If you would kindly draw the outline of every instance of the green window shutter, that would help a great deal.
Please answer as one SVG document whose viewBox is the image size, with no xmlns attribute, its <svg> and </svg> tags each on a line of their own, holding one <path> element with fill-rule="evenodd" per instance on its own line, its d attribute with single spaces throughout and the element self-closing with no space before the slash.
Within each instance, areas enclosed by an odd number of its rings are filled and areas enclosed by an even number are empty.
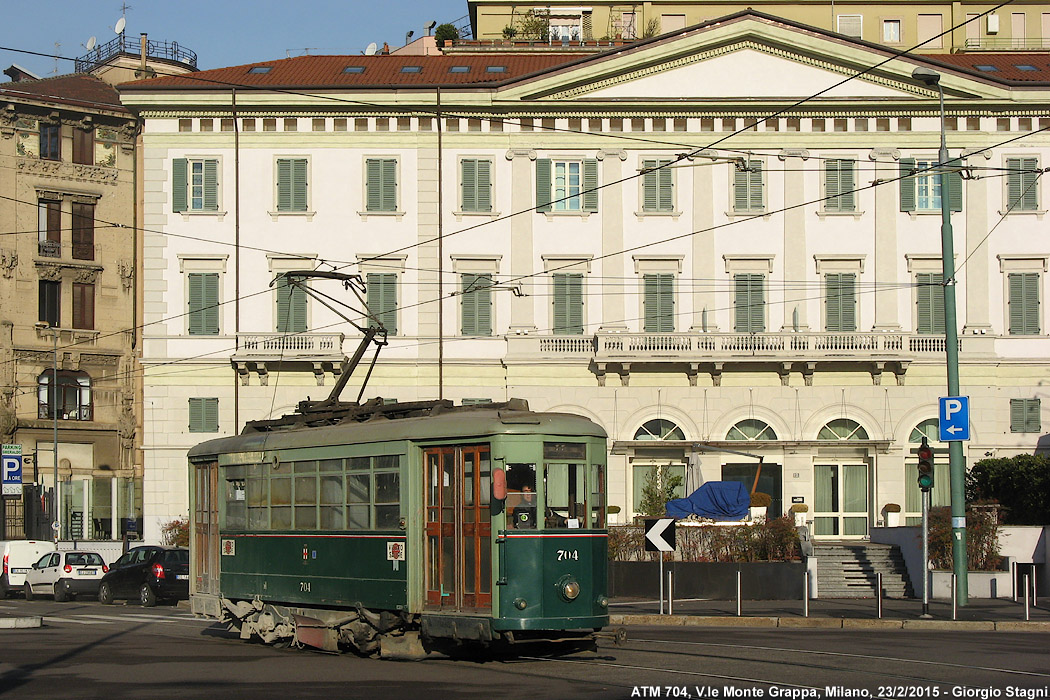
<svg viewBox="0 0 1050 700">
<path fill-rule="evenodd" d="M 735 332 L 764 332 L 764 275 L 758 274 L 738 274 L 734 276 L 735 296 L 734 304 L 735 316 Z"/>
<path fill-rule="evenodd" d="M 307 303 L 306 292 L 300 287 L 288 284 L 283 274 L 276 286 L 277 300 L 277 333 L 301 333 L 306 331 Z"/>
<path fill-rule="evenodd" d="M 1021 209 L 1020 199 L 1022 190 L 1022 175 L 1020 171 L 1022 159 L 1018 158 L 1006 158 L 1007 178 L 1007 212 L 1016 209 Z"/>
<path fill-rule="evenodd" d="M 380 211 L 382 206 L 381 175 L 382 168 L 380 159 L 366 159 L 366 211 Z"/>
<path fill-rule="evenodd" d="M 279 159 L 277 162 L 277 211 L 292 211 L 292 169 L 291 160 L 285 159 Z"/>
<path fill-rule="evenodd" d="M 825 163 L 825 194 L 824 209 L 827 211 L 840 211 L 841 201 L 835 197 L 840 191 L 838 159 L 828 159 Z"/>
<path fill-rule="evenodd" d="M 491 191 L 492 187 L 491 178 L 491 161 L 487 160 L 478 160 L 476 163 L 476 173 L 477 177 L 476 184 L 476 211 L 483 212 L 492 212 L 492 202 Z"/>
<path fill-rule="evenodd" d="M 578 335 L 583 333 L 582 296 L 582 283 L 583 275 L 578 273 L 569 274 L 557 273 L 553 275 L 554 293 L 554 333 L 562 335 L 573 334 Z"/>
<path fill-rule="evenodd" d="M 750 180 L 748 171 L 734 167 L 734 180 L 733 205 L 734 211 L 747 211 L 750 200 L 748 189 Z"/>
<path fill-rule="evenodd" d="M 307 166 L 308 164 L 306 159 L 295 159 L 291 161 L 292 165 L 291 184 L 292 184 L 291 205 L 293 211 L 307 211 L 308 207 L 307 186 Z"/>
<path fill-rule="evenodd" d="M 492 333 L 491 310 L 491 275 L 464 274 L 461 278 L 462 300 L 461 304 L 462 316 L 461 333 L 467 336 L 488 336 Z"/>
<path fill-rule="evenodd" d="M 644 332 L 664 333 L 674 331 L 674 274 L 647 274 L 643 276 L 644 290 L 643 308 L 644 306 Z"/>
<path fill-rule="evenodd" d="M 178 158 L 173 160 L 172 206 L 174 212 L 184 212 L 188 209 L 187 198 L 187 159 L 183 158 Z"/>
<path fill-rule="evenodd" d="M 1035 158 L 1021 158 L 1021 166 L 1025 172 L 1021 173 L 1021 208 L 1026 211 L 1033 211 L 1038 210 L 1039 206 L 1038 187 L 1038 160 Z"/>
<path fill-rule="evenodd" d="M 206 432 L 218 432 L 218 398 L 203 398 L 203 421 Z"/>
<path fill-rule="evenodd" d="M 382 162 L 382 200 L 381 205 L 383 211 L 392 212 L 397 211 L 397 159 L 384 159 Z"/>
<path fill-rule="evenodd" d="M 188 306 L 189 320 L 188 327 L 190 335 L 214 335 L 219 333 L 218 322 L 219 317 L 218 302 L 218 273 L 189 273 L 188 278 Z"/>
<path fill-rule="evenodd" d="M 825 277 L 825 284 L 826 330 L 830 332 L 837 332 L 842 330 L 841 323 L 841 311 L 842 301 L 840 287 L 840 274 L 827 274 Z"/>
<path fill-rule="evenodd" d="M 477 165 L 478 161 L 471 159 L 463 159 L 461 162 L 461 211 L 477 211 Z"/>
<path fill-rule="evenodd" d="M 825 194 L 827 198 L 823 204 L 826 211 L 850 212 L 855 210 L 854 175 L 854 159 L 830 159 L 825 162 Z"/>
<path fill-rule="evenodd" d="M 1025 424 L 1026 432 L 1033 433 L 1042 433 L 1040 416 L 1041 410 L 1040 399 L 1029 399 L 1025 401 Z"/>
<path fill-rule="evenodd" d="M 1039 322 L 1039 273 L 1017 273 L 1008 275 L 1009 315 L 1009 334 L 1014 335 L 1033 335 L 1040 333 Z"/>
<path fill-rule="evenodd" d="M 944 278 L 938 273 L 920 273 L 916 275 L 917 333 L 924 334 L 943 334 L 945 330 L 943 295 L 942 283 Z"/>
<path fill-rule="evenodd" d="M 189 412 L 188 428 L 189 432 L 204 432 L 203 427 L 203 399 L 197 398 L 188 398 L 188 414 Z"/>
<path fill-rule="evenodd" d="M 644 323 L 643 330 L 646 332 L 658 332 L 659 328 L 658 305 L 659 283 L 659 275 L 651 274 L 647 274 L 643 276 L 643 301 Z"/>
<path fill-rule="evenodd" d="M 949 170 L 947 187 L 949 195 L 949 211 L 956 212 L 962 211 L 963 196 L 962 181 L 962 174 L 961 169 L 963 164 L 961 159 L 953 159 L 948 163 Z"/>
<path fill-rule="evenodd" d="M 1021 433 L 1026 432 L 1026 420 L 1027 408 L 1025 399 L 1010 399 L 1010 430 L 1014 433 Z"/>
<path fill-rule="evenodd" d="M 900 177 L 899 184 L 900 210 L 904 212 L 911 212 L 916 210 L 916 179 L 913 174 L 916 168 L 916 159 L 912 158 L 901 158 L 899 162 L 899 173 Z"/>
<path fill-rule="evenodd" d="M 367 300 L 369 311 L 380 320 L 389 335 L 397 335 L 397 296 L 396 291 L 397 277 L 396 273 L 368 273 L 367 278 Z"/>
<path fill-rule="evenodd" d="M 854 160 L 841 159 L 839 162 L 839 192 L 842 193 L 838 201 L 840 202 L 839 211 L 855 211 L 855 194 L 853 191 L 855 187 L 854 172 Z"/>
<path fill-rule="evenodd" d="M 761 211 L 763 208 L 763 175 L 762 162 L 758 160 L 751 160 L 748 167 L 752 170 L 748 173 L 749 179 L 748 191 L 749 197 L 748 207 L 750 211 Z"/>
<path fill-rule="evenodd" d="M 205 160 L 203 164 L 204 166 L 204 197 L 203 208 L 207 211 L 217 211 L 218 207 L 218 160 Z"/>
<path fill-rule="evenodd" d="M 659 211 L 666 212 L 670 212 L 674 211 L 674 193 L 673 189 L 674 185 L 673 180 L 674 173 L 672 169 L 669 165 L 671 161 L 662 161 L 662 164 L 669 167 L 664 167 L 658 171 L 659 181 Z"/>
<path fill-rule="evenodd" d="M 856 305 L 855 292 L 855 274 L 851 273 L 826 274 L 826 330 L 830 332 L 851 332 L 856 330 L 855 309 Z"/>
<path fill-rule="evenodd" d="M 596 159 L 585 159 L 582 163 L 583 176 L 582 185 L 584 191 L 582 199 L 583 211 L 590 212 L 597 212 L 599 200 L 598 183 L 598 163 Z"/>
<path fill-rule="evenodd" d="M 660 185 L 660 175 L 661 171 L 650 170 L 657 167 L 659 161 L 653 160 L 644 160 L 642 166 L 645 171 L 643 177 L 643 201 L 642 210 L 646 212 L 659 211 L 660 197 L 659 187 Z"/>
<path fill-rule="evenodd" d="M 189 422 L 189 432 L 218 432 L 218 398 L 211 397 L 203 398 L 188 398 Z"/>
<path fill-rule="evenodd" d="M 306 331 L 307 327 L 306 319 L 307 317 L 307 299 L 305 291 L 301 287 L 295 286 L 291 286 L 291 305 L 290 332 L 295 333 L 301 333 Z"/>
<path fill-rule="evenodd" d="M 536 164 L 536 212 L 547 212 L 551 211 L 551 159 L 537 159 Z"/>
</svg>

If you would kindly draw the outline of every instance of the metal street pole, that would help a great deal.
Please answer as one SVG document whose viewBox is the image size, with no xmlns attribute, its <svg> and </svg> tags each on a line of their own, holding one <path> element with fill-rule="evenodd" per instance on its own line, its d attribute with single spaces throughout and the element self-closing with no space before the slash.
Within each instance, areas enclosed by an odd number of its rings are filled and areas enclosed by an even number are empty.
<svg viewBox="0 0 1050 700">
<path fill-rule="evenodd" d="M 51 380 L 51 410 L 53 418 L 53 472 L 54 478 L 53 497 L 54 535 L 56 543 L 60 541 L 61 527 L 59 491 L 58 452 L 58 393 L 57 370 L 58 328 L 51 327 L 51 332 L 53 339 L 53 372 Z"/>
<path fill-rule="evenodd" d="M 953 233 L 950 218 L 948 159 L 945 130 L 944 92 L 939 73 L 922 67 L 915 69 L 911 75 L 929 86 L 936 85 L 939 97 L 940 133 L 940 147 L 939 151 L 941 211 L 941 238 L 947 381 L 948 396 L 960 396 L 960 387 L 958 361 L 958 336 L 956 307 Z M 967 543 L 965 517 L 965 466 L 961 441 L 949 441 L 949 455 L 952 527 L 953 570 L 956 582 L 956 600 L 960 606 L 968 605 L 968 586 Z"/>
</svg>

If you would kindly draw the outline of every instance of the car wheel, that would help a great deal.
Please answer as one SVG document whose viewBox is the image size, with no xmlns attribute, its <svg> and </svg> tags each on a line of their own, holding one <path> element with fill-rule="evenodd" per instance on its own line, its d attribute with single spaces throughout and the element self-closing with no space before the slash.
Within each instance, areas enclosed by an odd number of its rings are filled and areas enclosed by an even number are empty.
<svg viewBox="0 0 1050 700">
<path fill-rule="evenodd" d="M 68 598 L 65 592 L 63 583 L 60 581 L 55 583 L 54 590 L 54 602 L 65 602 Z"/>
<path fill-rule="evenodd" d="M 140 602 L 143 607 L 152 607 L 156 605 L 157 601 L 157 597 L 149 585 L 144 583 L 140 589 Z"/>
<path fill-rule="evenodd" d="M 98 591 L 98 599 L 101 604 L 106 605 L 113 605 L 113 597 L 111 588 L 109 582 L 104 582 L 100 584 Z"/>
<path fill-rule="evenodd" d="M 31 586 L 27 581 L 24 586 L 24 596 L 26 601 L 33 601 L 34 597 Z"/>
</svg>

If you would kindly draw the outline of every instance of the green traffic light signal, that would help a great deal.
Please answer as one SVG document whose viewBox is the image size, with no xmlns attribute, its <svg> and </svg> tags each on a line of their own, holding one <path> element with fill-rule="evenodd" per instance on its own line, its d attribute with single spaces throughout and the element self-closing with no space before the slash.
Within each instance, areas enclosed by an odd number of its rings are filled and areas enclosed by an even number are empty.
<svg viewBox="0 0 1050 700">
<path fill-rule="evenodd" d="M 918 486 L 924 491 L 929 491 L 933 488 L 934 482 L 934 472 L 933 449 L 929 446 L 927 438 L 923 436 L 921 444 L 916 450 L 916 454 L 918 459 Z"/>
</svg>

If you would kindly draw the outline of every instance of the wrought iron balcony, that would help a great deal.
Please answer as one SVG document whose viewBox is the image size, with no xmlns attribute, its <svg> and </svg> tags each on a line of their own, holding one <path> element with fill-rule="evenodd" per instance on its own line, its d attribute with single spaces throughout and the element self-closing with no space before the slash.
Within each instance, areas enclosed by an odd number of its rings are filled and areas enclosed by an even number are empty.
<svg viewBox="0 0 1050 700">
<path fill-rule="evenodd" d="M 1010 38 L 983 37 L 979 38 L 965 38 L 964 51 L 1041 51 L 1050 50 L 1050 39 L 1042 38 Z"/>
<path fill-rule="evenodd" d="M 129 38 L 123 32 L 112 40 L 97 47 L 75 60 L 75 73 L 88 73 L 98 65 L 105 64 L 110 58 L 122 54 L 141 56 L 141 46 L 140 39 L 133 37 Z M 193 68 L 197 67 L 197 56 L 195 52 L 184 47 L 175 42 L 163 42 L 151 40 L 147 40 L 146 56 L 150 58 L 157 58 L 182 63 Z"/>
</svg>

